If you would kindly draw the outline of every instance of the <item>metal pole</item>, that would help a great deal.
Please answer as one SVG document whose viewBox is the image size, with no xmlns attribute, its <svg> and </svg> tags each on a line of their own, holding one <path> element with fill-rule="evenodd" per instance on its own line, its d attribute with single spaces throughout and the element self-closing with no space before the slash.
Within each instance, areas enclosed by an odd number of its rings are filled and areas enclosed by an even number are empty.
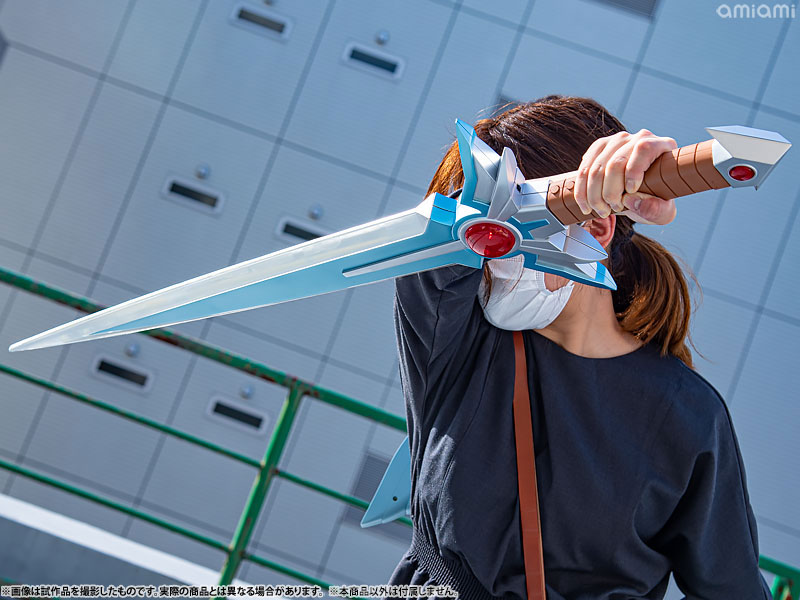
<svg viewBox="0 0 800 600">
<path fill-rule="evenodd" d="M 284 403 L 271 437 L 263 460 L 255 479 L 235 534 L 228 548 L 228 554 L 220 575 L 218 585 L 230 585 L 246 553 L 245 550 L 248 544 L 256 521 L 274 475 L 274 471 L 282 454 L 302 398 L 306 391 L 306 387 L 300 384 L 294 383 L 290 386 L 288 397 Z"/>
</svg>

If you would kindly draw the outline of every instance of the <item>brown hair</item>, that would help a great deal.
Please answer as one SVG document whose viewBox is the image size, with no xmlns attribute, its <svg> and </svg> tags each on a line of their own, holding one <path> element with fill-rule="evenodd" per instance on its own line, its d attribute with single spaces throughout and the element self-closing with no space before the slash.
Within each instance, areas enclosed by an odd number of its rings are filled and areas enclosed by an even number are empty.
<svg viewBox="0 0 800 600">
<path fill-rule="evenodd" d="M 618 289 L 612 293 L 614 310 L 621 327 L 645 343 L 655 343 L 663 355 L 672 354 L 693 368 L 692 355 L 687 345 L 692 308 L 687 281 L 676 259 L 658 242 L 634 231 L 634 223 L 629 217 L 617 215 L 614 235 L 607 249 L 609 257 L 605 263 L 617 282 Z M 622 123 L 597 102 L 589 98 L 550 95 L 512 108 L 494 117 L 479 120 L 475 125 L 476 134 L 499 154 L 507 146 L 514 152 L 521 172 L 527 179 L 549 176 L 576 170 L 579 166 L 584 153 L 595 139 L 626 130 Z M 463 185 L 463 175 L 457 143 L 453 142 L 448 149 L 429 186 L 427 193 L 447 194 Z M 483 267 L 488 299 L 491 288 L 491 277 L 487 261 Z"/>
</svg>

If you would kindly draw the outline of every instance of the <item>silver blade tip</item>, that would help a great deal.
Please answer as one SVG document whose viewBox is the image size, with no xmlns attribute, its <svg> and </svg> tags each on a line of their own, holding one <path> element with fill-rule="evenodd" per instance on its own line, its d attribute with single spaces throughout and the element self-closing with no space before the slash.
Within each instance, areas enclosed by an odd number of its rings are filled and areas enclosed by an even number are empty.
<svg viewBox="0 0 800 600">
<path fill-rule="evenodd" d="M 31 338 L 21 340 L 9 346 L 8 349 L 9 352 L 17 352 L 32 349 L 39 347 L 34 343 L 31 342 Z"/>
<path fill-rule="evenodd" d="M 47 335 L 51 332 L 43 332 L 43 333 L 21 340 L 9 346 L 8 351 L 15 352 L 53 347 L 59 346 L 81 341 L 86 341 L 87 338 L 79 339 L 64 339 L 64 336 L 52 335 Z"/>
</svg>

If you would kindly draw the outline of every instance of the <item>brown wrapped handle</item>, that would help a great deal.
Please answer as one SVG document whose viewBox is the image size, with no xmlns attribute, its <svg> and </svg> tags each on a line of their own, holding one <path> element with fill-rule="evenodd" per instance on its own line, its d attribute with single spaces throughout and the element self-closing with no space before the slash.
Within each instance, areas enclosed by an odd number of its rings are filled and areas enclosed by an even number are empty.
<svg viewBox="0 0 800 600">
<path fill-rule="evenodd" d="M 712 189 L 721 189 L 730 185 L 722 176 L 713 165 L 712 148 L 714 140 L 706 141 L 686 146 L 661 154 L 647 170 L 638 191 L 668 200 Z M 572 173 L 553 177 L 548 188 L 546 204 L 548 209 L 565 225 L 582 222 L 588 219 L 601 217 L 594 209 L 588 216 L 581 211 L 574 197 L 576 173 Z"/>
</svg>

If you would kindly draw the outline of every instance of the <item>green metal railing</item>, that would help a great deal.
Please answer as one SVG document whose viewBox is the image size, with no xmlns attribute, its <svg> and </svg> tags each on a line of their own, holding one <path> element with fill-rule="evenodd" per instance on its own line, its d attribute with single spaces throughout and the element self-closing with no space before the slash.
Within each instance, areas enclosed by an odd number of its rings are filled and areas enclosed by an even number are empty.
<svg viewBox="0 0 800 600">
<path fill-rule="evenodd" d="M 391 413 L 291 376 L 241 356 L 165 329 L 141 332 L 190 352 L 284 387 L 288 392 L 269 440 L 263 460 L 258 461 L 200 438 L 5 365 L 0 364 L 0 372 L 72 399 L 204 448 L 255 468 L 256 475 L 233 538 L 226 544 L 155 516 L 122 504 L 43 474 L 0 459 L 1 468 L 100 504 L 174 532 L 224 552 L 226 556 L 217 585 L 230 585 L 242 562 L 250 561 L 302 581 L 328 589 L 330 584 L 317 578 L 247 551 L 252 532 L 273 479 L 279 477 L 364 510 L 368 503 L 280 469 L 278 465 L 302 400 L 307 396 L 404 432 L 406 428 L 405 419 Z M 104 308 L 88 300 L 0 267 L 0 281 L 15 287 L 87 313 L 95 312 Z M 774 599 L 800 600 L 800 570 L 761 555 L 758 563 L 761 568 L 775 575 L 772 591 Z M 401 517 L 400 522 L 411 526 L 409 519 Z"/>
</svg>

